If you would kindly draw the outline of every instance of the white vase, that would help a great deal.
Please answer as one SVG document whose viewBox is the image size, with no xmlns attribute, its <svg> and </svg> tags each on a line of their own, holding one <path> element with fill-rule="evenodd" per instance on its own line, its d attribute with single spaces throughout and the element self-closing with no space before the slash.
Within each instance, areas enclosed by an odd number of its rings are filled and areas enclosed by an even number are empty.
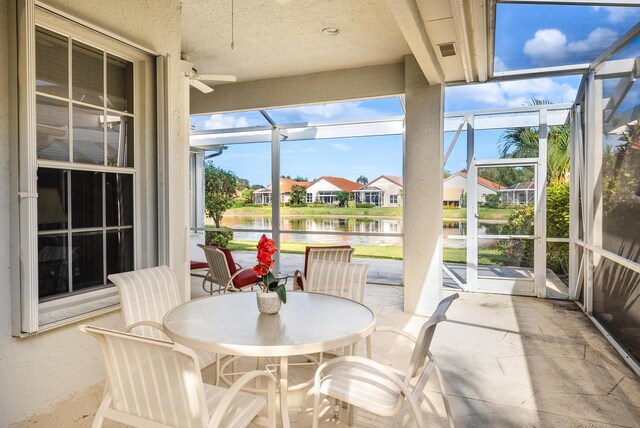
<svg viewBox="0 0 640 428">
<path fill-rule="evenodd" d="M 259 312 L 263 314 L 275 314 L 279 312 L 282 303 L 278 294 L 274 292 L 266 293 L 268 292 L 258 291 L 256 294 L 257 300 L 257 304 Z"/>
</svg>

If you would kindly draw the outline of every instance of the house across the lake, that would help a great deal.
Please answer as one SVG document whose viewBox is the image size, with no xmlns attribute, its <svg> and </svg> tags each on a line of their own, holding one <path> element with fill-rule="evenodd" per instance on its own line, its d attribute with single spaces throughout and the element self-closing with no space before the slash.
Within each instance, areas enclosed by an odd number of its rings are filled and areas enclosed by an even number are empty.
<svg viewBox="0 0 640 428">
<path fill-rule="evenodd" d="M 402 206 L 403 182 L 403 177 L 386 175 L 382 175 L 367 184 L 354 191 L 356 203 L 371 204 L 377 207 L 398 206 Z"/>
<path fill-rule="evenodd" d="M 286 178 L 281 178 L 280 181 L 281 202 L 288 203 L 291 196 L 291 188 L 295 185 L 307 188 L 312 183 L 307 181 L 297 181 Z M 270 184 L 265 188 L 254 191 L 254 203 L 256 204 L 267 205 L 271 203 L 272 193 L 272 184 Z"/>
<path fill-rule="evenodd" d="M 321 176 L 310 184 L 307 188 L 307 203 L 320 202 L 328 204 L 333 204 L 335 201 L 335 197 L 339 191 L 343 191 L 351 194 L 358 189 L 362 187 L 362 184 L 343 178 L 339 177 L 325 176 Z"/>
<path fill-rule="evenodd" d="M 464 196 L 467 192 L 467 172 L 461 171 L 444 178 L 443 205 L 447 205 L 458 206 L 462 205 Z M 497 195 L 504 187 L 499 184 L 484 178 L 478 176 L 477 197 L 478 203 L 485 203 L 487 195 Z"/>
</svg>

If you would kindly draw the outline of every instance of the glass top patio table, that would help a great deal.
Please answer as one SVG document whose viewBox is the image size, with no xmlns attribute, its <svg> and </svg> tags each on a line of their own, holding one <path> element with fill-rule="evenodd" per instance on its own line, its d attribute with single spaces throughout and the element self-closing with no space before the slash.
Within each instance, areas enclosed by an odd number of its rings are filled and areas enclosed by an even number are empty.
<svg viewBox="0 0 640 428">
<path fill-rule="evenodd" d="M 283 305 L 277 315 L 263 315 L 258 312 L 255 293 L 251 292 L 229 293 L 192 300 L 169 311 L 163 319 L 165 333 L 174 341 L 189 347 L 216 353 L 243 356 L 277 357 L 310 354 L 350 345 L 370 335 L 375 328 L 375 316 L 371 310 L 358 302 L 334 296 L 315 293 L 289 291 L 287 303 Z"/>
</svg>

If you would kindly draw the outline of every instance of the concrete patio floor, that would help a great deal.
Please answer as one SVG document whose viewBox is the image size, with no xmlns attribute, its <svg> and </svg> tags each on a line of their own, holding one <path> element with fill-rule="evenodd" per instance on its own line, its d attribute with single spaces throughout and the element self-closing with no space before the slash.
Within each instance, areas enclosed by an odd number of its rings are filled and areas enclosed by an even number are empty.
<svg viewBox="0 0 640 428">
<path fill-rule="evenodd" d="M 456 427 L 640 427 L 640 381 L 605 339 L 573 303 L 502 295 L 461 293 L 449 311 L 449 319 L 438 327 L 432 349 L 441 366 L 450 399 Z M 89 427 L 102 394 L 101 384 L 57 405 L 49 412 L 34 416 L 16 426 L 23 427 Z M 401 287 L 368 285 L 364 302 L 376 312 L 378 325 L 389 325 L 416 334 L 426 318 L 402 312 L 403 291 Z M 375 360 L 400 367 L 409 354 L 410 346 L 404 341 L 378 334 L 373 339 Z M 421 408 L 428 427 L 447 427 L 438 383 L 433 378 L 426 387 L 427 398 Z M 410 413 L 405 407 L 395 418 L 380 418 L 358 409 L 355 413 L 355 427 L 415 426 Z M 294 427 L 307 427 L 311 425 L 310 400 L 302 402 L 303 393 L 291 393 L 291 417 Z M 324 417 L 320 426 L 346 426 L 346 411 L 342 411 L 339 420 Z M 193 297 L 202 295 L 199 280 L 192 279 Z M 301 371 L 297 375 L 303 378 L 308 374 Z M 212 374 L 205 371 L 205 380 Z M 109 422 L 104 426 L 118 426 Z"/>
</svg>

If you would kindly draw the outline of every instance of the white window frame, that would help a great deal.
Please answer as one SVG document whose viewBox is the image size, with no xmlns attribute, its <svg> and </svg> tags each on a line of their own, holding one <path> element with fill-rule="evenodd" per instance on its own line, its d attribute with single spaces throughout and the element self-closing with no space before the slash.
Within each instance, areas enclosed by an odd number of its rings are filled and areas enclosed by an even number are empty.
<svg viewBox="0 0 640 428">
<path fill-rule="evenodd" d="M 398 204 L 398 195 L 396 194 L 391 194 L 389 203 L 392 204 Z"/>
<path fill-rule="evenodd" d="M 157 144 L 149 130 L 155 128 L 155 112 L 149 115 L 148 89 L 150 80 L 155 78 L 153 67 L 157 54 L 128 42 L 113 34 L 75 19 L 46 5 L 41 5 L 32 0 L 19 0 L 11 11 L 17 19 L 13 29 L 16 37 L 12 52 L 17 64 L 10 71 L 19 84 L 13 89 L 12 102 L 18 114 L 13 119 L 15 141 L 11 151 L 11 189 L 18 194 L 11 207 L 12 239 L 14 251 L 11 258 L 12 274 L 12 335 L 20 337 L 119 309 L 116 287 L 103 287 L 42 302 L 39 298 L 38 267 L 37 171 L 38 167 L 111 173 L 127 173 L 133 176 L 134 268 L 156 264 L 158 255 L 153 246 L 158 244 L 158 239 L 150 234 L 156 222 L 149 220 L 149 225 L 143 225 L 140 220 L 156 213 L 153 206 L 149 207 L 138 196 L 156 189 L 156 184 L 141 183 L 146 179 L 138 179 L 156 172 L 148 165 L 143 166 L 143 154 L 150 154 L 149 150 L 157 150 L 160 158 L 163 135 L 157 135 Z M 73 39 L 133 63 L 134 75 L 133 114 L 136 118 L 134 129 L 134 167 L 116 167 L 37 159 L 36 128 L 35 42 L 36 26 Z M 70 159 L 72 156 L 72 142 L 70 137 Z M 162 165 L 158 165 L 158 172 L 162 172 Z M 156 117 L 160 123 L 162 115 Z M 159 90 L 159 101 L 162 94 Z"/>
</svg>

